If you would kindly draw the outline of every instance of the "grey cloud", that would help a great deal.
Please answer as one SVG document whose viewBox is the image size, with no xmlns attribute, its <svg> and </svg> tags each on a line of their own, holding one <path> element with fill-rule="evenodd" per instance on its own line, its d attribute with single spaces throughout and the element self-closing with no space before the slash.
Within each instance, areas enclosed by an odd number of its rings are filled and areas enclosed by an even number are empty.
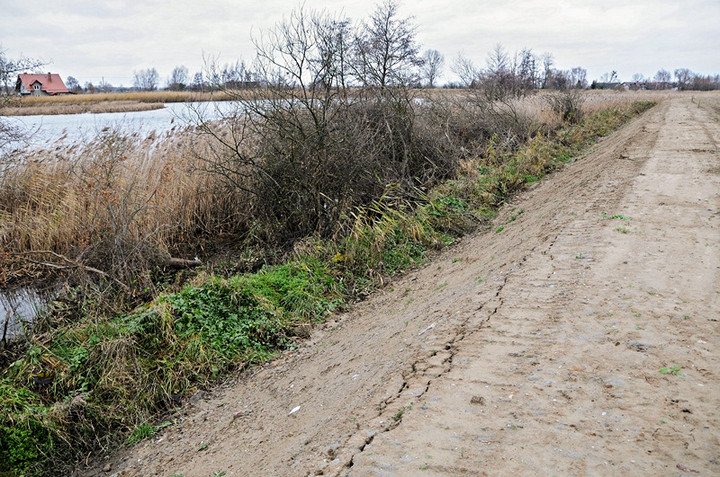
<svg viewBox="0 0 720 477">
<path fill-rule="evenodd" d="M 538 54 L 548 50 L 555 55 L 557 67 L 567 68 L 578 65 L 588 68 L 591 79 L 610 69 L 618 69 L 624 76 L 640 71 L 648 74 L 662 67 L 669 69 L 685 66 L 703 73 L 720 72 L 720 61 L 712 46 L 720 42 L 717 20 L 720 16 L 720 3 L 716 0 L 689 0 L 681 3 L 671 0 L 605 0 L 591 3 L 562 0 L 473 1 L 469 0 L 405 0 L 400 9 L 402 15 L 413 15 L 423 47 L 439 49 L 449 60 L 462 51 L 480 64 L 496 43 L 502 42 L 510 51 L 529 46 Z M 257 36 L 262 29 L 271 27 L 299 3 L 289 3 L 285 0 L 244 1 L 222 0 L 176 0 L 169 8 L 166 0 L 127 1 L 115 0 L 96 2 L 81 0 L 65 0 L 53 4 L 55 8 L 33 12 L 33 21 L 28 21 L 30 9 L 15 2 L 3 7 L 3 45 L 11 56 L 21 53 L 29 56 L 55 59 L 54 68 L 72 70 L 75 77 L 107 75 L 128 85 L 134 69 L 155 66 L 164 78 L 176 64 L 184 64 L 193 72 L 201 67 L 203 53 L 221 56 L 221 61 L 253 57 L 251 31 Z M 306 0 L 305 6 L 351 17 L 356 21 L 367 16 L 377 2 Z"/>
</svg>

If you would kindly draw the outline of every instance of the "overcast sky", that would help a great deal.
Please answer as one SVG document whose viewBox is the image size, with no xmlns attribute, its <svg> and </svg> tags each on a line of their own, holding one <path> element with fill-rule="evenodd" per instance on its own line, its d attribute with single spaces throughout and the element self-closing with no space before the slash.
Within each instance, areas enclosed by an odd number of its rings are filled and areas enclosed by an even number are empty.
<svg viewBox="0 0 720 477">
<path fill-rule="evenodd" d="M 610 70 L 617 70 L 620 80 L 630 80 L 634 72 L 652 76 L 660 67 L 669 70 L 685 67 L 702 74 L 720 74 L 720 0 L 604 0 L 586 1 L 552 0 L 479 1 L 465 0 L 403 0 L 400 9 L 402 16 L 413 16 L 422 48 L 438 49 L 445 56 L 447 66 L 461 53 L 481 65 L 496 44 L 500 43 L 511 52 L 527 46 L 538 54 L 550 52 L 555 60 L 555 67 L 562 69 L 581 66 L 587 69 L 590 82 Z M 186 65 L 191 75 L 203 67 L 203 54 L 218 57 L 222 63 L 240 58 L 251 60 L 254 54 L 251 37 L 272 26 L 300 3 L 286 0 L 181 0 L 107 1 L 65 0 L 21 2 L 14 0 L 0 0 L 0 45 L 11 59 L 22 55 L 50 62 L 46 70 L 97 84 L 103 79 L 113 85 L 132 85 L 133 71 L 155 66 L 163 85 L 175 65 Z M 360 0 L 305 0 L 305 7 L 341 13 L 354 20 L 366 18 L 377 3 Z M 445 80 L 456 79 L 446 65 Z"/>
</svg>

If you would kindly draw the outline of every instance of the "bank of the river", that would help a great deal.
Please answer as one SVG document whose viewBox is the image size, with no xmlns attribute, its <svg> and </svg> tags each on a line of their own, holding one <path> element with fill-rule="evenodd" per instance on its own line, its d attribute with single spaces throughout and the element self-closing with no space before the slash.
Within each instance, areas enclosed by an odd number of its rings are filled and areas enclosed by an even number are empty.
<svg viewBox="0 0 720 477">
<path fill-rule="evenodd" d="M 93 114 L 102 113 L 124 113 L 160 109 L 164 107 L 163 103 L 148 103 L 124 100 L 118 101 L 83 102 L 63 104 L 59 105 L 53 104 L 41 103 L 30 106 L 20 106 L 8 107 L 0 109 L 0 114 L 7 116 L 57 115 L 82 114 L 89 113 Z"/>
<path fill-rule="evenodd" d="M 340 314 L 312 334 L 311 341 L 210 394 L 202 393 L 172 416 L 172 422 L 151 439 L 108 459 L 101 453 L 81 475 L 99 477 L 105 468 L 123 477 L 210 476 L 301 476 L 628 475 L 720 475 L 720 380 L 716 372 L 720 360 L 718 314 L 720 307 L 720 171 L 717 151 L 720 144 L 719 97 L 703 96 L 700 104 L 678 94 L 595 145 L 583 158 L 514 200 L 496 218 L 492 229 L 475 233 L 346 313 Z"/>
<path fill-rule="evenodd" d="M 491 143 L 478 167 L 463 177 L 439 185 L 412 208 L 380 199 L 359 212 L 353 231 L 335 240 L 312 241 L 297 249 L 289 263 L 226 278 L 201 273 L 179 291 L 161 295 L 130 313 L 101 317 L 82 314 L 69 321 L 57 315 L 46 333 L 31 339 L 26 350 L 5 369 L 0 380 L 0 472 L 41 473 L 69 462 L 99 446 L 106 446 L 126 437 L 130 443 L 149 436 L 165 424 L 160 419 L 199 388 L 204 388 L 226 372 L 263 360 L 307 334 L 310 327 L 333 311 L 345 307 L 389 276 L 426 259 L 430 251 L 445 246 L 505 202 L 512 194 L 565 163 L 598 138 L 653 105 L 647 102 L 637 102 L 589 114 L 578 124 L 566 125 L 551 134 L 537 135 L 513 150 L 500 150 Z"/>
</svg>

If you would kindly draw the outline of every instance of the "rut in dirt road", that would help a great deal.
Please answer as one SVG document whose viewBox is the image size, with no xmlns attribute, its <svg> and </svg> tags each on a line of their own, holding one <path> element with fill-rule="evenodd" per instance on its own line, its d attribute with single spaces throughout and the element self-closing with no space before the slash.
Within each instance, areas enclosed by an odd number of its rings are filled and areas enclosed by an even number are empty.
<svg viewBox="0 0 720 477">
<path fill-rule="evenodd" d="M 519 198 L 497 218 L 503 233 L 485 232 L 467 238 L 427 266 L 389 285 L 386 290 L 316 332 L 306 346 L 244 377 L 217 397 L 197 400 L 182 425 L 109 461 L 117 476 L 160 475 L 206 476 L 223 470 L 228 475 L 487 475 L 720 474 L 720 387 L 718 353 L 720 342 L 720 119 L 715 109 L 680 95 L 662 103 L 600 143 L 589 154 Z"/>
</svg>

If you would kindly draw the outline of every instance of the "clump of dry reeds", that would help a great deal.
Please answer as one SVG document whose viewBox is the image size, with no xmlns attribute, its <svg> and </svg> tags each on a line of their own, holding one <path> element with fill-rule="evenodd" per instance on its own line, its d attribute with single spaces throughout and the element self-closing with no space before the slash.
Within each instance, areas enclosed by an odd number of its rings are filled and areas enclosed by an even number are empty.
<svg viewBox="0 0 720 477">
<path fill-rule="evenodd" d="M 180 244 L 193 243 L 210 234 L 219 235 L 243 223 L 243 202 L 236 192 L 225 190 L 216 177 L 197 171 L 193 165 L 193 156 L 182 135 L 158 145 L 139 141 L 129 134 L 110 129 L 84 145 L 78 145 L 58 156 L 41 156 L 44 160 L 34 161 L 32 153 L 0 176 L 0 247 L 17 267 L 19 257 L 27 257 L 37 263 L 37 252 L 46 251 L 59 255 L 43 257 L 48 270 L 73 268 L 99 270 L 130 288 L 149 286 L 150 279 L 144 275 L 152 266 L 165 264 Z M 233 217 L 236 221 L 229 225 L 227 217 Z"/>
</svg>

